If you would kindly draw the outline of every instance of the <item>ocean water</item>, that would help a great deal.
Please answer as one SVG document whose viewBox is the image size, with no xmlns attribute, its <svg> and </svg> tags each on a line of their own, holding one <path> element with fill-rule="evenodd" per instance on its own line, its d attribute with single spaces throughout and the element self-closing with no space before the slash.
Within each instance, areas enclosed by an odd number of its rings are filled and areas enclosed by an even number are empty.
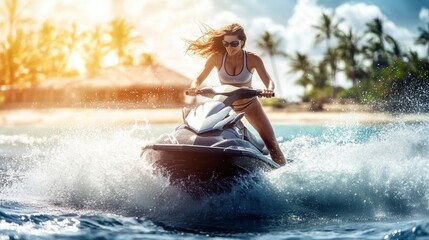
<svg viewBox="0 0 429 240">
<path fill-rule="evenodd" d="M 377 125 L 362 125 L 346 120 L 328 125 L 304 125 L 274 124 L 284 154 L 295 161 L 280 169 L 267 173 L 258 173 L 259 182 L 251 178 L 243 178 L 235 184 L 230 192 L 195 199 L 180 189 L 169 184 L 168 179 L 155 173 L 147 161 L 139 157 L 141 147 L 163 133 L 172 132 L 174 125 L 152 125 L 145 122 L 137 122 L 133 125 L 87 127 L 83 126 L 69 127 L 28 126 L 0 127 L 0 239 L 204 239 L 211 237 L 218 239 L 429 239 L 429 123 L 401 123 Z"/>
</svg>

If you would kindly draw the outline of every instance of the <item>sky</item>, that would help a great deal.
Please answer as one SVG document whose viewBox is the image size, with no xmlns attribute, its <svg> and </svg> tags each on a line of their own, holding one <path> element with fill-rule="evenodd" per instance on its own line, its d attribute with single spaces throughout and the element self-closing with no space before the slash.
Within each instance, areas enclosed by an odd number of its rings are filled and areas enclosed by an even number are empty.
<svg viewBox="0 0 429 240">
<path fill-rule="evenodd" d="M 231 23 L 238 22 L 244 27 L 248 38 L 245 49 L 261 56 L 270 75 L 274 77 L 271 64 L 267 56 L 263 56 L 261 51 L 256 47 L 256 40 L 266 31 L 270 31 L 282 40 L 281 49 L 289 54 L 293 54 L 298 51 L 307 54 L 314 62 L 321 58 L 324 50 L 324 45 L 314 45 L 315 30 L 313 27 L 318 21 L 322 13 L 334 14 L 335 19 L 343 18 L 342 29 L 352 28 L 359 33 L 363 33 L 365 24 L 376 17 L 383 18 L 385 31 L 396 39 L 404 49 L 411 49 L 419 52 L 421 56 L 426 55 L 426 49 L 422 46 L 415 46 L 414 41 L 418 34 L 418 27 L 426 27 L 429 22 L 429 0 L 268 0 L 32 0 L 27 14 L 41 21 L 48 20 L 61 25 L 77 22 L 81 30 L 86 30 L 97 24 L 105 24 L 114 17 L 123 17 L 136 27 L 136 34 L 140 36 L 144 44 L 137 51 L 153 53 L 159 62 L 194 80 L 204 65 L 205 59 L 186 53 L 186 40 L 192 40 L 198 38 L 201 34 L 201 26 L 205 24 L 213 28 L 218 28 Z M 276 62 L 284 98 L 291 101 L 297 101 L 303 93 L 303 89 L 295 84 L 296 75 L 289 73 L 289 64 L 287 59 L 278 58 Z M 210 85 L 220 84 L 214 69 L 205 82 Z M 254 88 L 263 88 L 263 86 L 258 76 L 254 73 Z M 341 85 L 347 87 L 351 83 L 341 75 L 337 78 Z"/>
</svg>

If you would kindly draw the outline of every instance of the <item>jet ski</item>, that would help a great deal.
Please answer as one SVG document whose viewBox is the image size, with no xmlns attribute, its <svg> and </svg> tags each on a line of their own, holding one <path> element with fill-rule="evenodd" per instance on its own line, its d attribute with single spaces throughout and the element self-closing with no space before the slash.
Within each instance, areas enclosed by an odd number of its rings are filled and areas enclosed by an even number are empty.
<svg viewBox="0 0 429 240">
<path fill-rule="evenodd" d="M 244 126 L 241 120 L 244 116 L 244 112 L 237 114 L 231 106 L 237 100 L 261 96 L 262 91 L 248 88 L 240 88 L 229 85 L 224 85 L 217 87 L 200 89 L 196 94 L 213 99 L 192 109 L 183 108 L 183 123 L 176 128 L 173 133 L 161 135 L 158 139 L 142 148 L 142 155 L 144 159 L 150 161 L 157 170 L 170 179 L 171 183 L 182 187 L 191 193 L 218 193 L 227 191 L 232 185 L 233 181 L 244 176 L 248 176 L 261 171 L 270 171 L 281 167 L 269 157 L 269 153 L 263 142 Z"/>
</svg>

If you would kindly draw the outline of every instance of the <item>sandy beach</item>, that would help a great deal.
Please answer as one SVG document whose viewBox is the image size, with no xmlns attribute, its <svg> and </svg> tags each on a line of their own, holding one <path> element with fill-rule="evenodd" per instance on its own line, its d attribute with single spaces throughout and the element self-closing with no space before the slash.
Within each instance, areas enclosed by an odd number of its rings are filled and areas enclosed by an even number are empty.
<svg viewBox="0 0 429 240">
<path fill-rule="evenodd" d="M 20 108 L 16 109 L 6 109 L 0 110 L 0 126 L 10 126 L 29 125 L 33 126 L 48 125 L 91 125 L 132 124 L 138 121 L 148 122 L 153 124 L 168 123 L 180 123 L 182 120 L 181 108 L 122 109 L 93 108 Z M 326 110 L 322 112 L 316 112 L 306 111 L 300 104 L 282 109 L 278 109 L 270 107 L 264 107 L 268 116 L 273 123 L 308 124 L 348 124 L 352 123 L 365 124 L 374 124 L 398 122 L 418 122 L 429 121 L 429 114 L 409 114 L 393 115 L 388 113 L 378 112 L 373 112 L 366 108 L 361 106 L 349 105 L 331 105 L 326 106 Z"/>
</svg>

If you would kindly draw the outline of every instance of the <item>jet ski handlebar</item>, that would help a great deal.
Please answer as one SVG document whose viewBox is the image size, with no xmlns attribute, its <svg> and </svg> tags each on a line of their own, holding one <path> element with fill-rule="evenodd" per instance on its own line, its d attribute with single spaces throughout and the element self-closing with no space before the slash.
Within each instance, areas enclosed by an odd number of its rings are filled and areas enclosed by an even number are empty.
<svg viewBox="0 0 429 240">
<path fill-rule="evenodd" d="M 257 96 L 257 97 L 261 97 L 265 96 L 263 90 L 258 90 L 247 88 L 234 88 L 234 90 L 224 91 L 220 91 L 216 88 L 206 87 L 207 88 L 202 88 L 196 91 L 197 95 L 200 95 L 206 97 L 212 98 L 218 95 L 222 95 L 227 97 L 231 97 L 232 96 L 236 99 L 242 99 L 249 98 Z M 184 93 L 189 96 L 189 91 L 188 90 Z M 270 97 L 274 97 L 275 96 L 274 91 Z"/>
</svg>

